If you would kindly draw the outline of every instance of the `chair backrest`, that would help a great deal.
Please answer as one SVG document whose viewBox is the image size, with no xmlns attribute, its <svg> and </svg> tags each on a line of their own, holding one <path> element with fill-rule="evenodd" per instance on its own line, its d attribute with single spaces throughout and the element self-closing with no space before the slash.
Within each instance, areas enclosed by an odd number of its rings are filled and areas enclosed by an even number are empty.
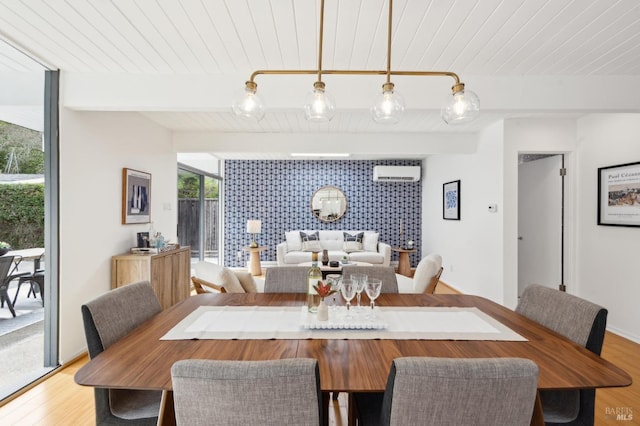
<svg viewBox="0 0 640 426">
<path fill-rule="evenodd" d="M 348 277 L 352 274 L 360 273 L 365 274 L 370 278 L 376 278 L 382 280 L 382 286 L 381 293 L 399 293 L 397 280 L 394 268 L 390 266 L 364 266 L 352 265 L 350 266 L 344 266 L 342 271 L 343 277 Z"/>
<path fill-rule="evenodd" d="M 0 285 L 6 285 L 5 281 L 8 276 L 10 271 L 13 264 L 14 256 L 0 256 Z"/>
<path fill-rule="evenodd" d="M 141 324 L 163 310 L 151 285 L 147 280 L 114 289 L 81 306 L 84 327 L 90 358 L 93 358 Z M 131 424 L 155 424 L 159 412 L 161 393 L 157 391 L 94 388 L 96 424 L 123 424 L 124 419 L 130 419 Z"/>
<path fill-rule="evenodd" d="M 601 351 L 605 331 L 607 310 L 600 306 L 570 294 L 539 285 L 534 284 L 528 286 L 524 291 L 519 301 L 515 311 L 540 324 L 556 332 L 599 355 Z"/>
<path fill-rule="evenodd" d="M 382 414 L 382 424 L 403 426 L 436 424 L 441 426 L 480 425 L 530 425 L 537 392 L 538 366 L 530 360 L 517 358 L 487 358 L 465 359 L 409 357 L 394 359 L 383 399 Z"/>
<path fill-rule="evenodd" d="M 321 395 L 317 360 L 298 358 L 263 361 L 182 360 L 175 363 L 171 369 L 174 403 L 177 425 L 298 425 L 319 426 L 322 422 Z"/>
<path fill-rule="evenodd" d="M 432 294 L 436 287 L 442 272 L 442 259 L 440 255 L 436 254 L 430 254 L 424 257 L 417 265 L 413 278 L 413 293 L 422 294 L 420 293 Z"/>
<path fill-rule="evenodd" d="M 93 358 L 141 324 L 163 310 L 153 289 L 148 281 L 142 281 L 114 289 L 81 306 L 84 326 L 90 357 Z"/>
<path fill-rule="evenodd" d="M 607 310 L 600 306 L 570 294 L 539 285 L 534 284 L 527 287 L 522 294 L 515 311 L 544 326 L 558 333 L 593 352 L 600 355 L 604 338 L 606 326 Z M 540 397 L 544 413 L 545 421 L 552 422 L 567 423 L 578 419 L 578 424 L 593 424 L 594 420 L 595 398 L 595 391 L 591 389 L 576 391 L 540 391 Z"/>
<path fill-rule="evenodd" d="M 309 267 L 296 266 L 279 266 L 266 268 L 264 284 L 264 293 L 307 293 L 307 274 L 309 270 Z"/>
</svg>

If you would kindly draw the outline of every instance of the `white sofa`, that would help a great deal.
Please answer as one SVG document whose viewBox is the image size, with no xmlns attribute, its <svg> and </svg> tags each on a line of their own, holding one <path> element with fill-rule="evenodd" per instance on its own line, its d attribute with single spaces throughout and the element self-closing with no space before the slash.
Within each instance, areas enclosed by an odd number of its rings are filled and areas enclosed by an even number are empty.
<svg viewBox="0 0 640 426">
<path fill-rule="evenodd" d="M 330 261 L 340 261 L 345 255 L 351 261 L 357 261 L 369 263 L 373 265 L 390 266 L 391 249 L 390 245 L 379 241 L 379 233 L 371 231 L 366 231 L 318 230 L 319 238 L 320 248 L 328 250 L 329 258 Z M 304 251 L 300 231 L 306 234 L 315 233 L 315 230 L 294 230 L 285 233 L 286 240 L 277 245 L 277 262 L 278 266 L 293 265 L 311 261 L 312 251 Z M 344 232 L 353 235 L 363 232 L 362 251 L 345 251 L 344 236 Z M 319 253 L 319 262 L 321 259 L 321 253 Z"/>
</svg>

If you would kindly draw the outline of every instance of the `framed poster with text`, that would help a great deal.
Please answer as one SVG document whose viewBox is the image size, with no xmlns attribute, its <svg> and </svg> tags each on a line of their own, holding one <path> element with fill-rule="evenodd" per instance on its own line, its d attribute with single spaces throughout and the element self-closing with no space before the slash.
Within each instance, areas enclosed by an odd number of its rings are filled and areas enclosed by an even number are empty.
<svg viewBox="0 0 640 426">
<path fill-rule="evenodd" d="M 640 226 L 640 162 L 598 168 L 598 225 L 635 227 Z"/>
</svg>

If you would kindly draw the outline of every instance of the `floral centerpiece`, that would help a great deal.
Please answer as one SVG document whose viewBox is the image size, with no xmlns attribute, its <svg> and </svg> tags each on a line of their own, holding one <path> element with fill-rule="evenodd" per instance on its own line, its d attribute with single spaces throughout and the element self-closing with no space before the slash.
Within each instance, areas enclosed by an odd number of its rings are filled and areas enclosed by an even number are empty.
<svg viewBox="0 0 640 426">
<path fill-rule="evenodd" d="M 322 300 L 324 300 L 324 298 L 336 293 L 336 291 L 329 282 L 325 283 L 321 281 L 318 281 L 318 284 L 314 286 L 313 287 Z"/>
<path fill-rule="evenodd" d="M 333 294 L 337 292 L 336 291 L 329 282 L 318 281 L 317 285 L 312 286 L 320 297 L 321 300 L 318 306 L 317 315 L 317 319 L 320 321 L 328 321 L 328 308 L 325 302 L 324 303 L 324 298 Z"/>
<path fill-rule="evenodd" d="M 9 243 L 2 241 L 0 241 L 0 256 L 5 254 L 12 249 Z"/>
</svg>

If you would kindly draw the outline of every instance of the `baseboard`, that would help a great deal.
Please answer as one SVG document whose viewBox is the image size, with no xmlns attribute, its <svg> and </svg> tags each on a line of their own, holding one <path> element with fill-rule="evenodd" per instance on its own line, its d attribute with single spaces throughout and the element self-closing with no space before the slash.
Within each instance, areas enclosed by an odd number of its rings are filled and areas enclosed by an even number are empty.
<svg viewBox="0 0 640 426">
<path fill-rule="evenodd" d="M 617 335 L 631 341 L 635 343 L 640 344 L 640 337 L 634 335 L 626 332 L 615 327 L 606 326 L 607 331 Z"/>
</svg>

